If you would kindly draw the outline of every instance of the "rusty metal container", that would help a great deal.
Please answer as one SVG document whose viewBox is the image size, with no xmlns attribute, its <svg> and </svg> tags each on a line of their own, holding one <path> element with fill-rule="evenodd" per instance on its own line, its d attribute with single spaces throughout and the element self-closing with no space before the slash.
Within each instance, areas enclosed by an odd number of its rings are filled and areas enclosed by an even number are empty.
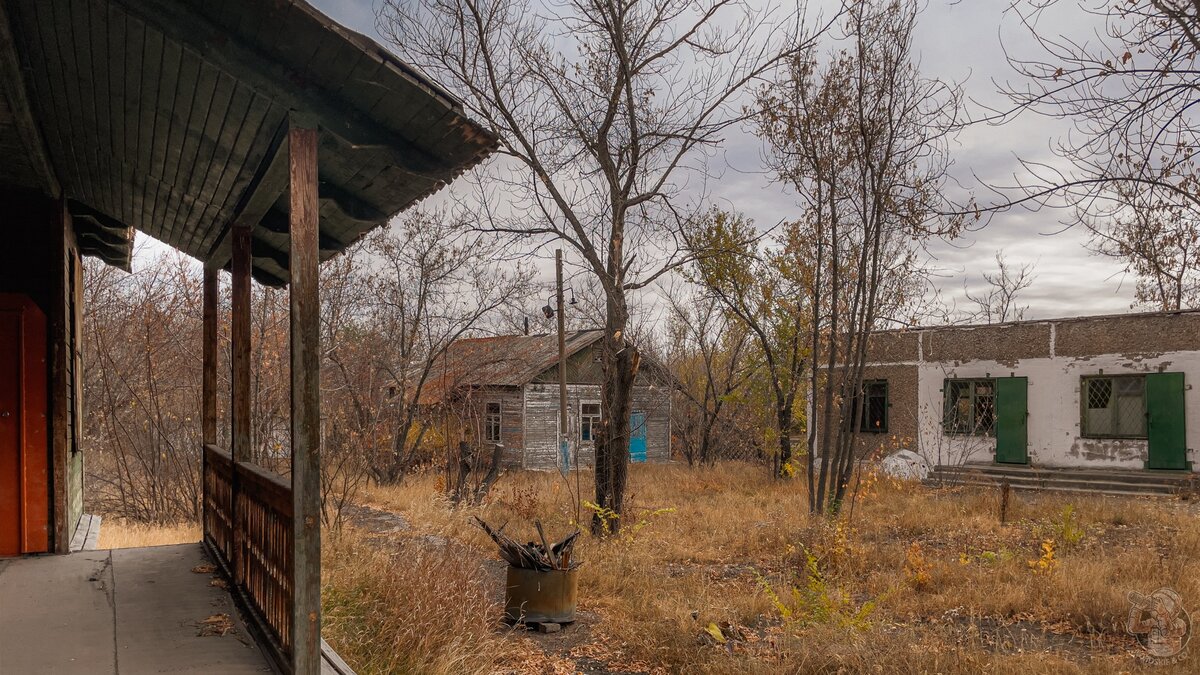
<svg viewBox="0 0 1200 675">
<path fill-rule="evenodd" d="M 508 620 L 515 623 L 573 623 L 577 601 L 578 568 L 543 571 L 523 569 L 510 566 L 507 571 L 505 613 Z"/>
</svg>

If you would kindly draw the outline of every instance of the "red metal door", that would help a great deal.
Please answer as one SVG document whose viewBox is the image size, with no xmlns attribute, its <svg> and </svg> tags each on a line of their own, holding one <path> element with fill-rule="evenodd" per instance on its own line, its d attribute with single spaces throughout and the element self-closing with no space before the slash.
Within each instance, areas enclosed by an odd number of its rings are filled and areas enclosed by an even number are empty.
<svg viewBox="0 0 1200 675">
<path fill-rule="evenodd" d="M 49 515 L 48 496 L 46 326 L 45 316 L 26 296 L 0 293 L 0 557 L 48 551 Z"/>
</svg>

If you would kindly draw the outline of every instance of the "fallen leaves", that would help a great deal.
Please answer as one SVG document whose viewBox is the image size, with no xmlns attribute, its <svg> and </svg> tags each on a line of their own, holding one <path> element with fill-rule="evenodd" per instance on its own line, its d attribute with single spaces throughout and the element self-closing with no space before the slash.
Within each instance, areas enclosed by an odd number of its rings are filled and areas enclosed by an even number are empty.
<svg viewBox="0 0 1200 675">
<path fill-rule="evenodd" d="M 230 616 L 226 612 L 212 615 L 196 623 L 199 628 L 198 636 L 224 636 L 233 630 L 235 625 Z"/>
</svg>

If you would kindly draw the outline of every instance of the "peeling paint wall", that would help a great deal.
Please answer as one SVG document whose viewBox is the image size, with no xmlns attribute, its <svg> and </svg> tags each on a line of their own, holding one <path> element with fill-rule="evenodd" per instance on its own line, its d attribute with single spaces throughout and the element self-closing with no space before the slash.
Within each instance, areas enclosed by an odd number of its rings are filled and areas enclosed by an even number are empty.
<svg viewBox="0 0 1200 675">
<path fill-rule="evenodd" d="M 1160 371 L 1184 372 L 1189 389 L 1185 391 L 1188 459 L 1200 465 L 1200 393 L 1194 385 L 1200 381 L 1200 352 L 1169 352 L 1156 357 L 1130 357 L 1115 355 L 1019 359 L 1015 361 L 976 360 L 965 363 L 925 363 L 920 366 L 919 400 L 920 418 L 919 444 L 922 453 L 932 460 L 942 458 L 942 463 L 989 462 L 994 459 L 995 438 L 946 435 L 942 429 L 943 383 L 946 378 L 1000 377 L 1021 376 L 1028 378 L 1028 450 L 1030 465 L 1058 467 L 1097 467 L 1141 469 L 1147 459 L 1148 441 L 1133 439 L 1094 439 L 1081 437 L 1081 376 L 1103 374 L 1142 374 Z"/>
<path fill-rule="evenodd" d="M 1149 445 L 1145 439 L 1098 439 L 1081 437 L 1081 376 L 1103 374 L 1109 375 L 1184 372 L 1187 458 L 1200 471 L 1200 311 L 1027 322 L 992 326 L 938 328 L 882 334 L 878 349 L 873 342 L 867 378 L 888 378 L 891 430 L 903 434 L 907 421 L 915 420 L 916 450 L 935 463 L 992 462 L 995 454 L 995 437 L 946 435 L 942 427 L 944 381 L 949 378 L 1028 377 L 1028 452 L 1031 466 L 1143 469 Z M 916 358 L 896 346 L 911 339 L 916 340 Z M 917 371 L 915 390 L 907 373 L 910 368 Z"/>
<path fill-rule="evenodd" d="M 889 395 L 888 434 L 860 434 L 858 449 L 863 455 L 899 447 L 917 451 L 936 464 L 994 461 L 996 442 L 993 436 L 947 435 L 943 430 L 943 388 L 945 379 L 1023 377 L 1028 379 L 1028 453 L 1031 466 L 1142 469 L 1148 457 L 1147 439 L 1085 438 L 1081 436 L 1081 380 L 1082 376 L 1183 372 L 1187 460 L 1200 472 L 1200 310 L 1185 311 L 1044 320 L 981 326 L 922 328 L 880 332 L 872 337 L 864 379 L 887 379 Z M 819 441 L 821 416 L 811 408 L 810 426 Z M 820 411 L 819 400 L 810 404 Z"/>
</svg>

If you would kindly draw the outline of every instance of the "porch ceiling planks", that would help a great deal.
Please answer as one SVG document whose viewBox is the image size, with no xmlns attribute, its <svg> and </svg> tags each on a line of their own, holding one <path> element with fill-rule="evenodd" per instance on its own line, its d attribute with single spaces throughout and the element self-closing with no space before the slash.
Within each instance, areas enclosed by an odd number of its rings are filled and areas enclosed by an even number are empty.
<svg viewBox="0 0 1200 675">
<path fill-rule="evenodd" d="M 228 231 L 236 219 L 255 227 L 254 275 L 261 282 L 279 286 L 287 282 L 290 239 L 285 228 L 288 197 L 271 177 L 281 132 L 295 116 L 319 127 L 320 258 L 328 259 L 401 210 L 438 189 L 495 150 L 496 138 L 467 119 L 456 100 L 367 38 L 346 30 L 301 1 L 161 0 L 0 0 L 13 41 L 7 50 L 0 32 L 0 67 L 6 54 L 20 66 L 16 75 L 0 68 L 5 88 L 28 93 L 30 118 L 64 196 L 88 212 L 89 242 L 111 245 L 101 257 L 117 263 L 128 253 L 118 229 L 133 226 L 217 268 L 229 265 Z M 10 162 L 0 180 L 9 183 L 29 182 L 37 169 Z M 0 101 L 0 150 L 18 136 L 3 133 L 14 116 L 5 112 L 13 97 Z"/>
</svg>

